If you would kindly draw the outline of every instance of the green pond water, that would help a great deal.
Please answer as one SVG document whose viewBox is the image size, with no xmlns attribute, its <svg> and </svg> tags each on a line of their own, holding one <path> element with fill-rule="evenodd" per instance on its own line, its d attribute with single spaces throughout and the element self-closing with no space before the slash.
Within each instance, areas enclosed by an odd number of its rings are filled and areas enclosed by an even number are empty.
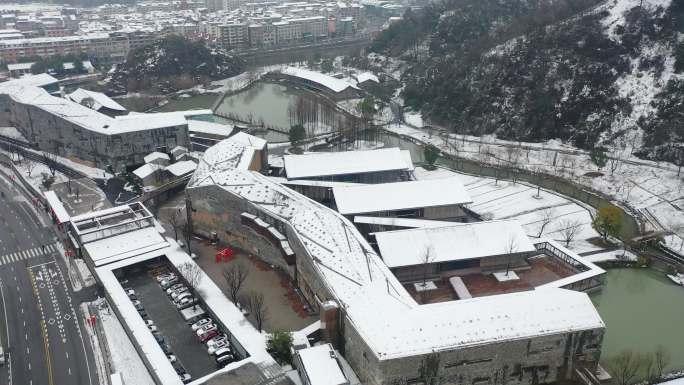
<svg viewBox="0 0 684 385">
<path fill-rule="evenodd" d="M 607 327 L 602 350 L 602 360 L 625 349 L 641 352 L 654 351 L 659 344 L 667 348 L 672 354 L 671 368 L 684 368 L 684 296 L 684 287 L 675 285 L 660 271 L 653 269 L 608 269 L 605 284 L 602 291 L 591 295 L 592 300 L 596 306 Z"/>
</svg>

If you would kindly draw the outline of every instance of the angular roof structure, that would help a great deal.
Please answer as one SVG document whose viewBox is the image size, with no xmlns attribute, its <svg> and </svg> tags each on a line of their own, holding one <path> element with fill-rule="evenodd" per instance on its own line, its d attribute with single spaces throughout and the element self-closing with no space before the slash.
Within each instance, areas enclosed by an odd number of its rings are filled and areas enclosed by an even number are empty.
<svg viewBox="0 0 684 385">
<path fill-rule="evenodd" d="M 313 153 L 301 155 L 284 155 L 284 163 L 285 169 L 288 179 L 331 176 L 397 170 L 409 170 L 407 162 L 399 148 L 387 148 L 383 149 L 363 151 L 331 152 Z"/>
<path fill-rule="evenodd" d="M 348 187 L 334 187 L 333 192 L 338 212 L 342 214 L 354 214 L 400 210 L 453 205 L 460 205 L 473 202 L 471 198 L 458 178 L 449 178 L 445 179 L 438 179 L 389 183 L 363 185 Z"/>
<path fill-rule="evenodd" d="M 225 153 L 235 153 L 241 145 L 226 139 L 207 150 L 188 186 L 188 190 L 214 186 L 224 190 L 231 196 L 250 202 L 250 207 L 280 220 L 292 230 L 290 234 L 306 249 L 308 255 L 298 255 L 298 258 L 310 258 L 316 274 L 338 303 L 373 353 L 381 360 L 477 345 L 487 343 L 601 328 L 604 324 L 587 294 L 564 289 L 552 288 L 425 305 L 418 305 L 350 221 L 340 214 L 256 172 L 234 168 L 236 162 L 227 160 Z"/>
</svg>

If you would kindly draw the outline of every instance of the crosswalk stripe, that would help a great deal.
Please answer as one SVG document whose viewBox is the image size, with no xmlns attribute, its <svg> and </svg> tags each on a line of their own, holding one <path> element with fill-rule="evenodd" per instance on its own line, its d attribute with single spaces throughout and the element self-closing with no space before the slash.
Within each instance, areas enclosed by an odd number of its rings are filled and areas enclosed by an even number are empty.
<svg viewBox="0 0 684 385">
<path fill-rule="evenodd" d="M 47 244 L 44 249 L 41 247 L 37 247 L 18 251 L 10 253 L 4 255 L 0 255 L 0 265 L 16 262 L 22 260 L 38 257 L 51 252 L 59 252 L 59 250 L 55 244 Z"/>
<path fill-rule="evenodd" d="M 7 258 L 6 260 L 7 255 L 3 255 L 1 258 L 2 260 L 2 264 L 8 263 L 7 262 Z"/>
</svg>

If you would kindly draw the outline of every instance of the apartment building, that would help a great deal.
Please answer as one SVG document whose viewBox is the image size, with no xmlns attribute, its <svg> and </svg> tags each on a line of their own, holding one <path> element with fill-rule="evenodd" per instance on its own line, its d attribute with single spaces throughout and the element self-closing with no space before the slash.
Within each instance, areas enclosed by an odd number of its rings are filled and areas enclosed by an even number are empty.
<svg viewBox="0 0 684 385">
<path fill-rule="evenodd" d="M 111 36 L 107 34 L 90 34 L 86 35 L 17 39 L 0 41 L 0 61 L 7 63 L 13 63 L 24 57 L 48 57 L 56 55 L 63 55 L 84 53 L 104 64 L 123 62 L 129 50 L 129 40 L 123 36 Z"/>
</svg>

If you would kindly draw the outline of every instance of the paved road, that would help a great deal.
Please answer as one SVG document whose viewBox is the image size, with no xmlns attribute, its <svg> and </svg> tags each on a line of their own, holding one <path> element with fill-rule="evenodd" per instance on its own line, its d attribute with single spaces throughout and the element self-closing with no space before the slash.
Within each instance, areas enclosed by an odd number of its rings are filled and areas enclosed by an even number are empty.
<svg viewBox="0 0 684 385">
<path fill-rule="evenodd" d="M 50 226 L 44 226 L 36 213 L 31 210 L 30 205 L 5 179 L 0 178 L 0 190 L 5 194 L 0 199 L 0 298 L 0 340 L 5 348 L 7 362 L 0 370 L 0 384 L 34 385 L 94 385 L 98 384 L 92 351 L 87 338 L 83 338 L 84 330 L 82 320 L 69 285 L 65 282 L 66 268 L 57 253 L 55 234 Z"/>
</svg>

